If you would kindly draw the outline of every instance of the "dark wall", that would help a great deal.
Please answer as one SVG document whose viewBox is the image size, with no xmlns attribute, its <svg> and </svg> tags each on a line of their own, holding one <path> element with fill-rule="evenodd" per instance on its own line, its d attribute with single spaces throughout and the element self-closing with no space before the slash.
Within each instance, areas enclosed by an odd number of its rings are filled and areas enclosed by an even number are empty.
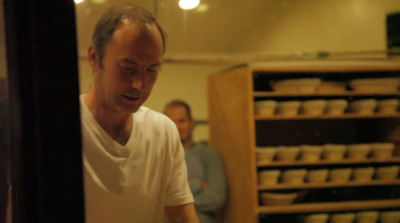
<svg viewBox="0 0 400 223">
<path fill-rule="evenodd" d="M 6 79 L 0 79 L 0 222 L 4 222 L 7 203 L 7 197 L 10 177 L 9 172 L 9 151 L 8 140 L 9 132 L 8 125 L 7 121 L 8 121 L 7 117 L 6 90 L 5 88 L 6 84 Z"/>
</svg>

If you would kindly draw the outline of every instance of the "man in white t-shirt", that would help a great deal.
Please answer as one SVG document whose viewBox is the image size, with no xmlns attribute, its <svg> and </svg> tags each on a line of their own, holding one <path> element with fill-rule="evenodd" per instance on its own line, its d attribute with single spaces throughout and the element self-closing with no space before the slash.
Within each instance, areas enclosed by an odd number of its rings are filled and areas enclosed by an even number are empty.
<svg viewBox="0 0 400 223">
<path fill-rule="evenodd" d="M 160 68 L 165 47 L 165 35 L 155 18 L 144 9 L 136 6 L 115 6 L 106 11 L 99 20 L 94 30 L 92 43 L 88 48 L 88 58 L 94 77 L 93 84 L 88 92 L 80 96 L 83 145 L 84 176 L 86 223 L 152 223 L 163 222 L 165 213 L 170 222 L 198 223 L 193 203 L 193 198 L 188 185 L 184 152 L 175 124 L 162 114 L 142 106 L 148 97 L 156 80 Z"/>
</svg>

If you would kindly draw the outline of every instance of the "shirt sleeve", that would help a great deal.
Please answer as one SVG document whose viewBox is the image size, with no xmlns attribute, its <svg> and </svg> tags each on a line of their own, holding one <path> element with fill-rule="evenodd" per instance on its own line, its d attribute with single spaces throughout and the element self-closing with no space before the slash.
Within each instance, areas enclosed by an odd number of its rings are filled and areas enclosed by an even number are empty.
<svg viewBox="0 0 400 223">
<path fill-rule="evenodd" d="M 195 207 L 197 211 L 207 212 L 211 212 L 219 210 L 226 202 L 227 193 L 227 189 L 225 173 L 224 167 L 220 156 L 217 150 L 211 148 L 207 148 L 202 154 L 203 162 L 205 162 L 206 181 L 209 186 L 198 193 L 194 194 L 195 203 Z"/>
</svg>

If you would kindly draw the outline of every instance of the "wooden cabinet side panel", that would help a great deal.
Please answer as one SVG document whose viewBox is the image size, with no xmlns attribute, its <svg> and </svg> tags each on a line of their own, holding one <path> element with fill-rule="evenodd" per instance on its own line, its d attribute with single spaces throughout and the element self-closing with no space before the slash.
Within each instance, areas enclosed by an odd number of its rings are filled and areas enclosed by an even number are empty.
<svg viewBox="0 0 400 223">
<path fill-rule="evenodd" d="M 253 116 L 252 87 L 252 78 L 247 67 L 243 67 L 214 75 L 210 76 L 208 80 L 209 125 L 210 127 L 210 145 L 219 150 L 225 166 L 228 183 L 228 202 L 223 214 L 223 222 L 228 223 L 250 223 L 256 221 L 256 205 L 257 200 L 256 195 L 255 156 L 253 151 L 254 143 L 254 127 Z"/>
</svg>

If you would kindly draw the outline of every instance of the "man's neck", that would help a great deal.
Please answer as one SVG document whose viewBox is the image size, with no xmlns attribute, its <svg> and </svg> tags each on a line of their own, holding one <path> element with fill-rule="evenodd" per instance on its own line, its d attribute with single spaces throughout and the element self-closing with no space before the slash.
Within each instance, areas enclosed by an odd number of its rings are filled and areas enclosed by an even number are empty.
<svg viewBox="0 0 400 223">
<path fill-rule="evenodd" d="M 89 110 L 100 125 L 115 141 L 122 145 L 125 145 L 129 139 L 132 128 L 132 114 L 125 114 L 115 111 L 108 110 L 104 108 L 101 104 L 96 98 L 92 91 L 88 91 L 90 92 L 85 96 L 85 102 Z"/>
<path fill-rule="evenodd" d="M 194 142 L 192 139 L 188 139 L 190 140 L 182 141 L 182 144 L 185 150 L 189 149 L 193 147 L 195 143 Z"/>
</svg>

